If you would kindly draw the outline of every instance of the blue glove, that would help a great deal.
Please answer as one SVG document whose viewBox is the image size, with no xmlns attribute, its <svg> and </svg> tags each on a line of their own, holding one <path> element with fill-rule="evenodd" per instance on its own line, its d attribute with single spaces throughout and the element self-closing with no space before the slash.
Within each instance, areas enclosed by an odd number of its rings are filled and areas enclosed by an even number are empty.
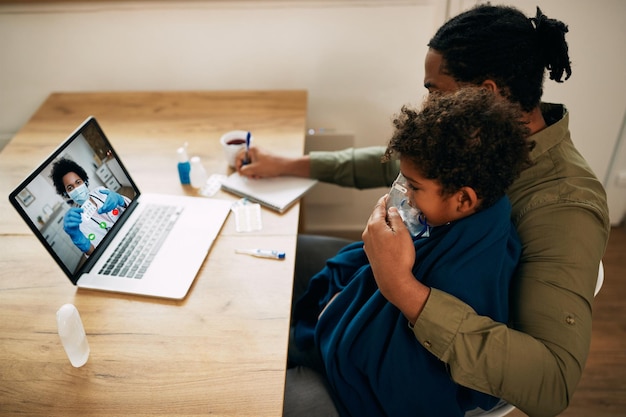
<svg viewBox="0 0 626 417">
<path fill-rule="evenodd" d="M 101 190 L 100 193 L 107 195 L 107 197 L 102 207 L 98 209 L 98 214 L 107 213 L 113 210 L 118 207 L 124 207 L 125 201 L 123 197 L 119 194 L 109 190 Z"/>
<path fill-rule="evenodd" d="M 82 222 L 82 215 L 83 209 L 81 208 L 71 207 L 64 216 L 64 229 L 71 239 L 74 244 L 84 253 L 88 252 L 91 247 L 91 241 L 80 231 L 79 227 Z"/>
</svg>

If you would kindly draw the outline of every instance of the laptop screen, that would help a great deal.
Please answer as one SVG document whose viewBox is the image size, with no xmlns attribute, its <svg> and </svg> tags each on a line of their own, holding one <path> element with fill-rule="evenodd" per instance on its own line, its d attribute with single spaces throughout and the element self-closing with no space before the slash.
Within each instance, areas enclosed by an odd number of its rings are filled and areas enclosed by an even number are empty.
<svg viewBox="0 0 626 417">
<path fill-rule="evenodd" d="M 139 193 L 138 189 L 94 118 L 90 117 L 25 180 L 9 195 L 9 200 L 68 276 L 74 284 L 90 258 L 94 259 L 103 249 L 130 212 Z"/>
</svg>

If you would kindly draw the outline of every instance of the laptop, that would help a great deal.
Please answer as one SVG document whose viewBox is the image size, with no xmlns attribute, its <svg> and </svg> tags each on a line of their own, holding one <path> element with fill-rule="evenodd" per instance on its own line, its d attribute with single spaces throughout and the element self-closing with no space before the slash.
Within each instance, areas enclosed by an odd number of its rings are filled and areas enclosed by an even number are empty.
<svg viewBox="0 0 626 417">
<path fill-rule="evenodd" d="M 38 167 L 9 195 L 11 203 L 74 285 L 84 288 L 181 300 L 187 293 L 229 214 L 231 203 L 225 200 L 141 193 L 93 115 L 88 118 Z"/>
</svg>

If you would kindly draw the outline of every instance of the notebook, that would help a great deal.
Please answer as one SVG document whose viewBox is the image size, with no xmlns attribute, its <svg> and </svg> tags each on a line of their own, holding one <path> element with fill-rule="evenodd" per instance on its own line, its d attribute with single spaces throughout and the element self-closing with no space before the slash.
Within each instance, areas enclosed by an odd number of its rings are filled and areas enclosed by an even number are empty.
<svg viewBox="0 0 626 417">
<path fill-rule="evenodd" d="M 181 299 L 185 297 L 228 215 L 231 203 L 224 200 L 141 193 L 94 117 L 89 117 L 38 167 L 9 195 L 11 203 L 74 285 L 85 288 L 174 299 Z"/>
<path fill-rule="evenodd" d="M 249 178 L 242 176 L 237 173 L 233 173 L 222 181 L 222 189 L 226 191 L 251 200 L 276 211 L 283 213 L 294 204 L 319 181 L 307 178 L 286 176 L 269 178 L 255 179 Z"/>
</svg>

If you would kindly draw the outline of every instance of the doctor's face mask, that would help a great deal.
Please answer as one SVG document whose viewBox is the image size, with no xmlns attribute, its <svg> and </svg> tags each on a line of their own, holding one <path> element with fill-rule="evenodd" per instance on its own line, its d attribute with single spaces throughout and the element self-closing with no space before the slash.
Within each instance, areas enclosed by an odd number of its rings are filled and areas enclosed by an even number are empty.
<svg viewBox="0 0 626 417">
<path fill-rule="evenodd" d="M 73 201 L 80 205 L 81 205 L 88 200 L 89 196 L 88 184 L 75 172 L 69 172 L 62 177 L 66 193 Z"/>
<path fill-rule="evenodd" d="M 78 204 L 81 205 L 87 201 L 89 197 L 89 191 L 86 184 L 84 183 L 79 186 L 75 188 L 71 191 L 68 194 L 71 199 Z"/>
</svg>

